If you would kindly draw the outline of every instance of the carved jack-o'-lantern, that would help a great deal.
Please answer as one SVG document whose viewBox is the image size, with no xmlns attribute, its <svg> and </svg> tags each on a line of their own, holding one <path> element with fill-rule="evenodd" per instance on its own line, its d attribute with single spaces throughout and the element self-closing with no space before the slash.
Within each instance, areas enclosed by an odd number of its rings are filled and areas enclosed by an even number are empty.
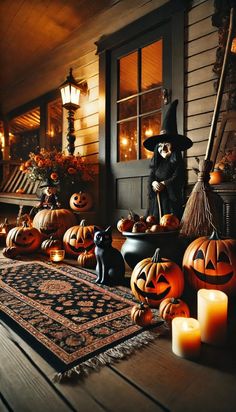
<svg viewBox="0 0 236 412">
<path fill-rule="evenodd" d="M 88 192 L 84 192 L 80 191 L 79 193 L 75 193 L 71 196 L 70 201 L 70 206 L 72 210 L 79 211 L 87 211 L 91 209 L 93 204 L 92 197 Z"/>
<path fill-rule="evenodd" d="M 41 243 L 42 238 L 40 233 L 36 228 L 28 227 L 24 221 L 22 226 L 15 227 L 10 230 L 7 235 L 6 242 L 6 246 L 10 248 L 12 247 L 16 248 L 18 253 L 22 254 L 26 254 L 31 253 L 38 249 Z"/>
<path fill-rule="evenodd" d="M 33 220 L 33 227 L 37 228 L 40 231 L 44 238 L 48 238 L 52 236 L 58 239 L 62 238 L 67 229 L 76 224 L 77 220 L 75 215 L 70 210 L 64 209 L 59 209 L 51 210 L 45 209 L 38 212 L 35 216 Z"/>
<path fill-rule="evenodd" d="M 187 280 L 191 286 L 197 290 L 201 288 L 221 290 L 229 295 L 236 295 L 236 240 L 230 239 L 220 239 L 217 233 L 214 232 L 210 237 L 201 237 L 193 241 L 186 250 L 183 259 L 183 269 Z"/>
<path fill-rule="evenodd" d="M 68 229 L 65 233 L 63 238 L 63 242 L 66 253 L 73 256 L 78 256 L 82 253 L 87 252 L 93 252 L 95 248 L 94 239 L 93 241 L 94 235 L 94 225 L 85 226 L 85 220 L 82 220 L 79 225 L 74 226 Z"/>
<path fill-rule="evenodd" d="M 133 293 L 136 298 L 143 302 L 147 302 L 152 307 L 158 307 L 161 301 L 166 298 L 174 296 L 176 297 L 180 297 L 183 291 L 184 285 L 184 277 L 182 271 L 176 263 L 160 257 L 160 249 L 156 249 L 154 256 L 151 258 L 147 258 L 140 261 L 134 268 L 131 277 L 131 288 Z"/>
</svg>

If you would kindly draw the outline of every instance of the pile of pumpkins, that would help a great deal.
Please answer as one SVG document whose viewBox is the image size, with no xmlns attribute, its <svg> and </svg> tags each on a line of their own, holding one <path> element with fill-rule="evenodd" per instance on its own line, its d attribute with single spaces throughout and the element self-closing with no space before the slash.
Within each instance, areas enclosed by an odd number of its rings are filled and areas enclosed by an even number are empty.
<svg viewBox="0 0 236 412">
<path fill-rule="evenodd" d="M 152 215 L 146 216 L 140 216 L 136 213 L 130 210 L 126 218 L 122 217 L 117 223 L 117 227 L 118 231 L 122 232 L 143 233 L 158 233 L 166 231 L 173 231 L 178 229 L 180 224 L 179 219 L 175 215 L 171 214 L 166 214 L 162 216 L 158 224 L 156 217 Z"/>
<path fill-rule="evenodd" d="M 149 326 L 152 322 L 152 308 L 159 309 L 159 314 L 167 323 L 171 324 L 172 319 L 177 316 L 190 317 L 190 311 L 188 306 L 184 301 L 180 299 L 184 290 L 184 280 L 196 291 L 202 288 L 209 289 L 216 289 L 224 292 L 229 296 L 236 296 L 236 240 L 232 239 L 221 239 L 215 230 L 210 237 L 205 236 L 196 239 L 189 245 L 185 251 L 183 259 L 182 269 L 174 262 L 169 259 L 162 258 L 160 254 L 160 249 L 157 249 L 153 257 L 144 259 L 137 263 L 133 270 L 131 277 L 131 289 L 133 294 L 140 303 L 132 308 L 131 313 L 132 320 L 141 326 Z"/>
<path fill-rule="evenodd" d="M 23 221 L 22 225 L 11 228 L 10 227 L 6 237 L 6 246 L 3 251 L 4 255 L 9 258 L 14 258 L 18 255 L 30 254 L 40 250 L 46 255 L 50 255 L 51 250 L 56 250 L 64 248 L 68 255 L 78 259 L 78 264 L 83 267 L 91 268 L 95 268 L 96 264 L 96 258 L 94 253 L 95 247 L 93 239 L 94 233 L 94 225 L 87 225 L 84 219 L 78 225 L 76 217 L 72 211 L 62 208 L 60 209 L 50 209 L 40 210 L 35 216 L 32 222 L 28 221 Z"/>
</svg>

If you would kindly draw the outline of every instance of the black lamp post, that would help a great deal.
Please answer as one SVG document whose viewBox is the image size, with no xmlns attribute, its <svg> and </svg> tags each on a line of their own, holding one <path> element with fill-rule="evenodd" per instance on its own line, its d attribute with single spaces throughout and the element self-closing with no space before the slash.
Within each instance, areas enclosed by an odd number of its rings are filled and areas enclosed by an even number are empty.
<svg viewBox="0 0 236 412">
<path fill-rule="evenodd" d="M 75 142 L 74 125 L 74 114 L 76 110 L 80 107 L 79 104 L 81 86 L 77 83 L 72 74 L 72 68 L 70 68 L 70 71 L 65 82 L 60 86 L 61 95 L 62 99 L 62 106 L 68 110 L 68 128 L 67 139 L 68 143 L 67 148 L 70 155 L 74 154 L 75 147 L 74 142 Z"/>
</svg>

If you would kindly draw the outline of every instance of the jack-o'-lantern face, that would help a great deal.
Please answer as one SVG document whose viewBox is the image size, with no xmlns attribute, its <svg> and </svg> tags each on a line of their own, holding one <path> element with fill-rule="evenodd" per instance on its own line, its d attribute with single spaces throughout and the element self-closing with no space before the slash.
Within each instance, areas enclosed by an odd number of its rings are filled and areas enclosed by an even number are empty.
<svg viewBox="0 0 236 412">
<path fill-rule="evenodd" d="M 79 211 L 87 211 L 91 209 L 92 205 L 92 197 L 89 193 L 80 191 L 79 193 L 75 193 L 71 196 L 70 201 L 70 206 L 72 210 Z"/>
<path fill-rule="evenodd" d="M 148 258 L 141 261 L 135 266 L 131 276 L 131 288 L 135 297 L 141 301 L 147 303 L 152 307 L 158 307 L 162 300 L 168 297 L 174 296 L 178 297 L 182 294 L 184 286 L 184 279 L 182 271 L 177 264 L 167 259 L 160 259 L 157 250 L 152 258 Z"/>
<path fill-rule="evenodd" d="M 95 248 L 94 240 L 94 226 L 85 226 L 84 221 L 82 221 L 79 226 L 74 226 L 68 229 L 65 234 L 63 238 L 63 242 L 66 253 L 73 256 L 78 256 L 82 253 L 87 252 L 93 252 Z"/>
<path fill-rule="evenodd" d="M 41 236 L 40 232 L 36 229 L 31 227 L 30 228 L 25 225 L 22 226 L 13 228 L 9 232 L 6 239 L 6 243 L 7 247 L 16 247 L 20 253 L 29 253 L 34 251 L 38 249 L 41 243 Z"/>
<path fill-rule="evenodd" d="M 198 290 L 199 288 L 214 289 L 218 289 L 231 295 L 236 293 L 236 242 L 232 239 L 221 239 L 214 233 L 210 238 L 204 237 L 199 238 L 190 244 L 185 252 L 183 260 L 183 267 L 185 275 L 191 286 Z"/>
</svg>

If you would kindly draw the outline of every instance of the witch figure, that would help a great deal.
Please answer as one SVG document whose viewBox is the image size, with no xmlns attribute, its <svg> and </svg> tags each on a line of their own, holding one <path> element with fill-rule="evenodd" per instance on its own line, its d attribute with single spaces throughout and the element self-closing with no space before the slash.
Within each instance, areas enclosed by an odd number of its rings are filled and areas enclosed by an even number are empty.
<svg viewBox="0 0 236 412">
<path fill-rule="evenodd" d="M 176 116 L 176 111 L 178 100 L 174 100 L 171 104 L 164 119 L 161 130 L 159 135 L 152 136 L 145 140 L 143 144 L 147 150 L 154 152 L 150 165 L 150 173 L 148 183 L 148 208 L 146 212 L 147 215 L 154 215 L 158 220 L 165 214 L 172 213 L 180 219 L 183 213 L 184 199 L 184 189 L 186 177 L 185 166 L 181 151 L 184 151 L 192 146 L 192 141 L 185 136 L 178 134 Z"/>
</svg>

